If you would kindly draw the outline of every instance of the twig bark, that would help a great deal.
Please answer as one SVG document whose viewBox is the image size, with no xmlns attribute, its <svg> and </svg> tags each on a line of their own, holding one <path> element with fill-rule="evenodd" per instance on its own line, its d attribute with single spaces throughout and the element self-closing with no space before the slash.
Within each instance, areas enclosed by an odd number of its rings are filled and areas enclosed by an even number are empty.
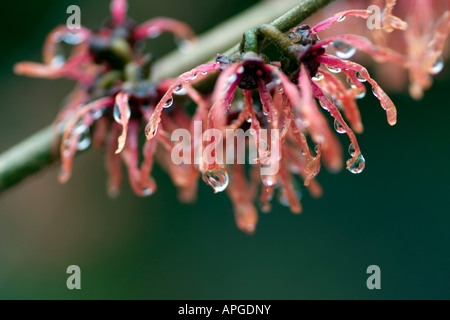
<svg viewBox="0 0 450 320">
<path fill-rule="evenodd" d="M 155 64 L 152 72 L 155 76 L 153 80 L 157 81 L 162 79 L 176 76 L 206 61 L 213 59 L 218 52 L 229 56 L 239 51 L 239 43 L 223 53 L 226 48 L 237 42 L 246 29 L 279 17 L 270 24 L 284 32 L 294 27 L 322 7 L 335 0 L 301 0 L 300 2 L 291 0 L 281 0 L 279 1 L 266 2 L 256 5 L 199 37 L 198 46 L 187 54 L 183 54 L 179 52 L 174 52 L 161 59 Z M 53 152 L 54 131 L 51 126 L 43 129 L 0 155 L 0 193 L 15 185 L 27 177 L 47 167 L 58 160 L 59 156 Z M 280 17 L 280 15 L 290 8 L 292 9 Z M 298 3 L 293 9 L 292 6 L 296 3 Z"/>
</svg>

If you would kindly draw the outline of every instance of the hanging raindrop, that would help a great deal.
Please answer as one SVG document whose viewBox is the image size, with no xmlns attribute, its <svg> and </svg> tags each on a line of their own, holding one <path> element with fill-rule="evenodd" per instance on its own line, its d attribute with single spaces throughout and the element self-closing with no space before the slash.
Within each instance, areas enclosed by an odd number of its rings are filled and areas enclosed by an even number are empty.
<svg viewBox="0 0 450 320">
<path fill-rule="evenodd" d="M 351 46 L 346 43 L 342 41 L 335 41 L 333 44 L 333 45 L 336 50 L 336 54 L 339 58 L 344 59 L 348 59 L 352 57 L 356 52 L 356 48 L 352 46 Z"/>
<path fill-rule="evenodd" d="M 207 170 L 205 171 L 202 176 L 203 180 L 210 186 L 213 188 L 215 194 L 216 193 L 221 192 L 225 190 L 228 185 L 229 180 L 228 175 L 225 169 L 219 168 L 215 168 L 217 169 Z"/>
<path fill-rule="evenodd" d="M 355 155 L 356 151 L 354 146 L 353 143 L 349 145 L 348 151 L 350 155 L 351 156 L 353 157 Z"/>
<path fill-rule="evenodd" d="M 86 127 L 87 129 L 80 135 L 79 140 L 77 144 L 77 150 L 82 151 L 87 149 L 91 144 L 91 142 L 90 131 L 88 127 Z"/>
<path fill-rule="evenodd" d="M 360 154 L 356 159 L 352 165 L 348 168 L 349 171 L 354 174 L 358 174 L 360 173 L 364 170 L 365 166 L 365 161 L 364 157 Z"/>
<path fill-rule="evenodd" d="M 173 104 L 173 98 L 168 98 L 165 102 L 163 106 L 163 108 L 168 108 L 172 106 Z"/>
<path fill-rule="evenodd" d="M 313 81 L 321 81 L 324 77 L 324 76 L 321 72 L 317 72 L 315 76 L 313 77 L 312 78 Z"/>
<path fill-rule="evenodd" d="M 362 76 L 360 72 L 356 72 L 355 75 L 358 81 L 362 83 L 366 82 L 368 80 Z"/>
<path fill-rule="evenodd" d="M 119 107 L 117 103 L 114 106 L 113 114 L 114 118 L 114 119 L 117 123 L 121 123 L 122 119 L 122 115 Z M 127 119 L 129 119 L 131 115 L 131 111 L 127 104 L 127 114 L 125 115 Z"/>
<path fill-rule="evenodd" d="M 358 94 L 357 94 L 355 98 L 357 99 L 361 99 L 365 97 L 366 95 L 366 91 L 365 89 L 361 89 Z"/>
<path fill-rule="evenodd" d="M 329 66 L 327 66 L 327 68 L 330 72 L 335 73 L 336 73 L 336 74 L 341 72 L 341 69 L 340 68 L 336 68 Z"/>
<path fill-rule="evenodd" d="M 433 65 L 430 72 L 431 74 L 435 75 L 439 73 L 443 70 L 444 66 L 444 62 L 442 57 L 438 57 L 434 64 Z"/>
<path fill-rule="evenodd" d="M 184 95 L 186 94 L 186 90 L 184 89 L 182 84 L 181 84 L 177 85 L 177 86 L 174 91 L 175 94 L 180 95 Z"/>
<path fill-rule="evenodd" d="M 154 26 L 152 27 L 150 27 L 147 31 L 147 37 L 151 39 L 154 39 L 160 36 L 161 35 L 161 31 L 158 27 Z"/>
<path fill-rule="evenodd" d="M 145 134 L 147 138 L 147 139 L 151 139 L 155 137 L 157 132 L 158 126 L 158 122 L 151 118 L 148 124 L 146 125 L 145 130 Z"/>
<path fill-rule="evenodd" d="M 336 119 L 335 118 L 334 125 L 335 129 L 337 133 L 342 134 L 346 133 L 346 131 L 343 125 Z"/>
</svg>

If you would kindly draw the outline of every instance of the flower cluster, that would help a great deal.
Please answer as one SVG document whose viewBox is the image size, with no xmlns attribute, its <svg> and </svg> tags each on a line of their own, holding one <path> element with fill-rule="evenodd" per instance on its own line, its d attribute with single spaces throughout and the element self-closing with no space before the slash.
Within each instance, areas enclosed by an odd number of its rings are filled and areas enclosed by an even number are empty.
<svg viewBox="0 0 450 320">
<path fill-rule="evenodd" d="M 137 195 L 144 196 L 152 194 L 157 186 L 150 175 L 157 143 L 151 140 L 143 145 L 143 162 L 139 167 L 138 137 L 142 124 L 146 122 L 163 93 L 167 90 L 170 80 L 154 83 L 150 82 L 151 55 L 143 53 L 143 40 L 153 38 L 166 31 L 171 32 L 178 38 L 187 41 L 196 41 L 193 31 L 183 23 L 167 18 L 156 18 L 139 25 L 126 16 L 126 0 L 113 0 L 111 4 L 111 18 L 98 30 L 92 31 L 82 27 L 77 30 L 70 30 L 65 26 L 58 27 L 49 34 L 44 45 L 43 54 L 44 63 L 22 62 L 15 65 L 15 72 L 24 75 L 51 79 L 65 77 L 75 80 L 77 84 L 66 105 L 55 121 L 56 137 L 62 136 L 59 146 L 62 165 L 59 180 L 63 183 L 67 181 L 71 174 L 73 157 L 77 151 L 86 149 L 92 143 L 99 148 L 106 144 L 106 166 L 109 174 L 108 191 L 111 196 L 118 196 L 122 179 L 122 160 L 127 167 L 130 184 Z M 72 45 L 69 56 L 64 54 L 65 45 Z"/>
<path fill-rule="evenodd" d="M 363 66 L 349 60 L 357 51 L 367 52 L 376 62 L 391 62 L 413 69 L 413 92 L 427 88 L 427 83 L 420 83 L 434 60 L 441 54 L 448 16 L 444 15 L 428 51 L 426 61 L 413 67 L 410 63 L 426 57 L 416 52 L 415 58 L 386 46 L 387 34 L 396 29 L 405 30 L 408 24 L 392 14 L 394 1 L 387 0 L 380 30 L 374 30 L 374 42 L 365 36 L 348 34 L 333 35 L 322 40 L 319 34 L 349 16 L 367 19 L 373 14 L 368 10 L 349 10 L 334 14 L 313 26 L 301 25 L 284 34 L 269 24 L 245 32 L 239 52 L 231 56 L 218 55 L 215 61 L 203 64 L 173 79 L 152 83 L 149 79 L 151 59 L 142 52 L 141 39 L 153 37 L 164 31 L 173 32 L 177 37 L 193 41 L 193 32 L 182 23 L 166 18 L 156 18 L 138 26 L 126 16 L 126 0 L 113 0 L 111 6 L 112 18 L 98 31 L 83 29 L 73 34 L 64 27 L 57 28 L 48 36 L 44 49 L 44 64 L 26 62 L 16 65 L 16 73 L 47 78 L 67 77 L 76 80 L 77 86 L 55 122 L 58 137 L 62 131 L 62 138 L 59 144 L 62 162 L 60 181 L 65 182 L 69 178 L 75 153 L 88 147 L 91 142 L 96 146 L 106 145 L 107 169 L 109 173 L 108 189 L 111 196 L 117 195 L 122 180 L 121 165 L 123 161 L 127 167 L 130 184 L 137 195 L 146 196 L 155 192 L 156 184 L 151 175 L 154 159 L 166 170 L 179 190 L 179 200 L 195 201 L 199 177 L 216 192 L 226 191 L 232 200 L 237 226 L 246 233 L 253 233 L 258 220 L 258 211 L 254 203 L 259 202 L 261 210 L 266 212 L 271 209 L 271 200 L 275 196 L 294 213 L 301 213 L 299 178 L 313 196 L 320 196 L 322 189 L 315 179 L 322 165 L 334 173 L 342 168 L 344 153 L 335 133 L 348 135 L 350 156 L 345 165 L 350 172 L 357 174 L 364 170 L 365 160 L 355 135 L 364 131 L 357 101 L 365 96 L 368 84 L 386 113 L 388 124 L 396 124 L 397 112 L 393 102 Z M 218 140 L 228 141 L 227 148 L 239 148 L 228 132 L 239 129 L 250 131 L 245 147 L 256 146 L 256 157 L 253 164 L 247 166 L 237 160 L 237 152 L 225 162 L 219 158 Z M 178 129 L 182 129 L 195 136 L 198 122 L 202 128 L 216 130 L 220 136 L 189 140 L 187 161 L 174 164 L 173 153 L 178 151 L 172 135 Z M 272 61 L 263 54 L 261 47 L 269 42 L 275 43 L 281 53 L 280 59 Z M 62 41 L 74 45 L 69 58 L 62 57 L 60 52 Z M 146 140 L 142 147 L 143 160 L 139 161 L 139 133 L 144 124 Z M 216 147 L 210 153 L 210 162 L 202 154 L 212 145 Z M 215 87 L 211 90 L 200 89 L 208 82 Z M 328 52 L 329 48 L 335 48 L 335 56 Z M 335 124 L 329 126 L 328 113 Z M 268 135 L 263 132 L 278 133 Z"/>
<path fill-rule="evenodd" d="M 442 71 L 447 54 L 444 49 L 450 32 L 450 0 L 418 0 L 414 1 L 400 0 L 351 0 L 347 1 L 338 1 L 322 11 L 314 20 L 323 19 L 332 10 L 347 10 L 360 7 L 365 12 L 368 7 L 369 21 L 355 19 L 350 23 L 342 23 L 326 32 L 330 34 L 340 34 L 360 30 L 360 34 L 371 39 L 379 46 L 396 52 L 398 56 L 394 59 L 382 59 L 385 63 L 377 65 L 377 74 L 382 80 L 383 84 L 393 90 L 404 90 L 408 82 L 410 95 L 415 99 L 420 99 L 432 83 L 432 77 Z M 361 55 L 358 59 L 365 59 Z M 366 58 L 364 62 L 370 62 Z"/>
<path fill-rule="evenodd" d="M 395 52 L 379 47 L 362 37 L 347 35 L 321 40 L 317 33 L 349 15 L 368 17 L 368 11 L 347 11 L 335 15 L 312 28 L 304 24 L 283 35 L 273 27 L 262 25 L 252 32 L 262 34 L 274 42 L 286 54 L 280 62 L 269 61 L 259 52 L 250 50 L 245 38 L 240 52 L 230 57 L 219 55 L 215 62 L 202 65 L 184 74 L 174 81 L 155 109 L 146 128 L 147 140 L 151 141 L 159 135 L 166 135 L 160 123 L 164 116 L 164 108 L 173 102 L 173 93 L 184 88 L 198 105 L 194 118 L 203 121 L 203 127 L 220 130 L 226 140 L 226 129 L 251 128 L 258 152 L 257 165 L 251 168 L 248 182 L 243 164 L 236 163 L 225 165 L 216 160 L 211 163 L 200 162 L 195 168 L 202 174 L 203 180 L 217 192 L 226 189 L 234 205 L 236 223 L 244 232 L 253 233 L 257 220 L 257 211 L 254 205 L 260 184 L 259 198 L 263 211 L 270 211 L 270 201 L 277 190 L 282 203 L 289 206 L 294 213 L 301 213 L 301 206 L 294 176 L 300 176 L 313 195 L 320 195 L 321 189 L 314 179 L 318 173 L 322 162 L 331 171 L 341 170 L 343 154 L 341 146 L 316 102 L 334 118 L 334 129 L 340 134 L 346 133 L 350 140 L 349 152 L 351 157 L 347 162 L 347 169 L 353 173 L 361 173 L 366 165 L 353 130 L 360 133 L 363 129 L 356 100 L 364 97 L 366 90 L 365 81 L 372 85 L 373 92 L 386 111 L 389 124 L 395 125 L 397 113 L 394 104 L 364 67 L 358 64 L 326 53 L 326 48 L 330 43 L 339 44 L 341 57 L 350 58 L 357 49 L 364 50 L 380 60 L 400 58 Z M 213 93 L 202 97 L 192 86 L 211 71 L 219 73 Z M 260 136 L 261 129 L 279 130 L 280 134 L 276 142 Z M 279 170 L 271 174 L 263 174 L 261 169 L 273 163 L 269 161 L 279 162 Z M 192 146 L 193 152 L 205 146 L 201 143 Z M 279 157 L 269 157 L 276 150 L 281 150 Z M 350 125 L 343 119 L 342 111 Z"/>
</svg>

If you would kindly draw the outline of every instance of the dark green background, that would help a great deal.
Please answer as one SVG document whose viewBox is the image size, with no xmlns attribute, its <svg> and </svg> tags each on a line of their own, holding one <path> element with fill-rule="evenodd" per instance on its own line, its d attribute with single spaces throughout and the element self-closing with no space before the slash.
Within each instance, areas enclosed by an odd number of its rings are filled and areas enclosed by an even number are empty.
<svg viewBox="0 0 450 320">
<path fill-rule="evenodd" d="M 447 66 L 421 102 L 415 102 L 404 94 L 391 94 L 399 110 L 399 122 L 394 128 L 388 125 L 383 111 L 373 96 L 367 96 L 360 104 L 366 132 L 358 137 L 367 161 L 366 170 L 360 175 L 353 175 L 347 171 L 332 175 L 323 170 L 318 178 L 326 191 L 321 199 L 311 199 L 306 192 L 303 199 L 304 213 L 300 216 L 293 216 L 287 208 L 274 204 L 271 214 L 261 214 L 256 234 L 250 237 L 235 228 L 231 205 L 225 194 L 213 195 L 212 190 L 201 184 L 198 201 L 192 205 L 178 204 L 175 190 L 166 174 L 157 168 L 154 173 L 158 184 L 158 192 L 147 200 L 136 197 L 125 182 L 122 195 L 114 201 L 108 198 L 105 191 L 106 177 L 101 150 L 91 151 L 77 158 L 72 179 L 63 187 L 56 182 L 57 167 L 47 170 L 0 196 L 0 298 L 65 299 L 91 298 L 158 299 L 445 299 L 450 298 L 449 251 L 450 200 L 449 137 L 449 70 Z M 69 4 L 78 4 L 82 11 L 82 24 L 92 28 L 108 15 L 109 1 L 50 1 L 3 2 L 1 11 L 0 92 L 0 151 L 5 150 L 51 122 L 73 84 L 65 80 L 51 81 L 20 77 L 12 74 L 12 63 L 23 60 L 41 61 L 41 46 L 48 31 L 66 20 L 65 10 Z M 157 1 L 131 0 L 130 13 L 138 22 L 159 15 L 171 16 L 189 23 L 200 33 L 256 2 L 248 0 L 208 1 Z M 82 291 L 69 291 L 66 287 L 66 267 L 73 264 L 80 265 L 82 273 Z M 366 268 L 373 264 L 380 266 L 382 274 L 382 290 L 371 291 L 366 288 Z M 154 44 L 157 57 L 174 48 L 170 36 L 163 36 Z M 342 136 L 344 146 L 349 142 Z"/>
</svg>

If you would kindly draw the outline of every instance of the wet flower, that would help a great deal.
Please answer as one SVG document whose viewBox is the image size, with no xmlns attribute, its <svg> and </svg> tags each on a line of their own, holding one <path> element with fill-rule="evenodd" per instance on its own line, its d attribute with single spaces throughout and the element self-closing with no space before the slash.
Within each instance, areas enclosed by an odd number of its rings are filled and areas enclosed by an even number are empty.
<svg viewBox="0 0 450 320">
<path fill-rule="evenodd" d="M 420 99 L 432 83 L 432 76 L 442 71 L 447 54 L 445 50 L 446 41 L 450 32 L 450 1 L 420 0 L 411 1 L 403 0 L 350 0 L 348 1 L 338 1 L 328 8 L 324 9 L 315 20 L 324 18 L 333 10 L 347 10 L 351 8 L 361 8 L 360 12 L 367 11 L 369 16 L 359 16 L 369 20 L 373 30 L 369 29 L 367 21 L 354 19 L 350 22 L 341 23 L 335 28 L 331 28 L 327 34 L 341 34 L 347 32 L 352 32 L 356 29 L 361 30 L 361 35 L 371 38 L 380 47 L 396 52 L 398 57 L 394 59 L 386 59 L 384 64 L 377 65 L 377 72 L 383 83 L 391 89 L 402 90 L 409 84 L 410 95 L 415 99 Z M 381 8 L 378 12 L 372 9 Z M 359 60 L 363 59 L 365 61 L 364 57 L 360 56 Z M 379 18 L 375 15 L 379 13 Z"/>
<path fill-rule="evenodd" d="M 49 34 L 44 45 L 43 56 L 44 63 L 22 62 L 15 65 L 15 73 L 51 79 L 65 77 L 75 80 L 77 84 L 67 103 L 55 121 L 55 137 L 62 135 L 59 145 L 62 164 L 59 180 L 63 183 L 67 181 L 71 174 L 73 157 L 77 151 L 86 149 L 91 143 L 98 147 L 106 146 L 106 165 L 109 175 L 108 192 L 113 197 L 118 195 L 122 179 L 122 160 L 128 169 L 128 177 L 133 190 L 138 196 L 147 196 L 155 192 L 156 186 L 151 174 L 156 146 L 156 141 L 148 141 L 142 146 L 143 160 L 139 165 L 138 139 L 142 124 L 148 119 L 154 107 L 168 87 L 170 80 L 154 83 L 149 81 L 151 62 L 150 55 L 143 53 L 141 40 L 155 37 L 165 31 L 173 33 L 177 39 L 188 41 L 196 41 L 192 30 L 183 23 L 167 18 L 156 18 L 139 25 L 126 16 L 127 2 L 123 0 L 112 0 L 111 5 L 111 18 L 100 29 L 93 31 L 83 27 L 78 30 L 68 30 L 66 26 L 59 26 Z M 167 137 L 161 136 L 157 139 L 163 145 L 171 141 Z M 69 55 L 64 56 L 65 45 L 73 45 Z"/>
<path fill-rule="evenodd" d="M 296 182 L 297 175 L 315 197 L 321 194 L 321 188 L 315 180 L 322 163 L 331 171 L 339 171 L 342 166 L 342 149 L 321 108 L 328 111 L 334 120 L 334 131 L 347 134 L 350 140 L 350 158 L 345 166 L 352 173 L 361 173 L 365 166 L 365 161 L 353 131 L 362 132 L 363 128 L 356 100 L 362 98 L 366 91 L 365 81 L 372 86 L 374 94 L 386 111 L 389 124 L 394 125 L 396 121 L 396 109 L 391 100 L 363 66 L 342 58 L 350 58 L 357 49 L 366 51 L 379 61 L 403 59 L 393 51 L 374 45 L 367 38 L 350 35 L 343 35 L 321 40 L 317 33 L 348 15 L 368 16 L 367 11 L 350 11 L 337 14 L 313 27 L 303 25 L 284 35 L 272 27 L 264 25 L 246 34 L 240 52 L 230 57 L 219 55 L 214 63 L 204 64 L 182 75 L 173 82 L 156 107 L 146 128 L 147 139 L 152 142 L 164 116 L 164 106 L 171 102 L 175 91 L 184 86 L 189 86 L 189 94 L 199 105 L 195 118 L 201 121 L 204 128 L 220 130 L 223 140 L 229 139 L 226 133 L 227 129 L 251 129 L 251 139 L 257 150 L 256 165 L 250 167 L 247 175 L 244 166 L 233 159 L 231 164 L 220 161 L 217 151 L 212 154 L 213 161 L 207 162 L 203 159 L 196 168 L 202 175 L 204 182 L 211 186 L 215 192 L 226 190 L 233 203 L 236 222 L 239 228 L 248 233 L 254 232 L 258 218 L 254 200 L 259 196 L 262 211 L 270 211 L 270 201 L 276 191 L 279 195 L 280 202 L 289 206 L 294 213 L 300 213 L 302 209 L 300 202 L 301 191 Z M 250 42 L 258 37 L 251 32 L 262 34 L 277 44 L 284 54 L 281 62 L 270 61 L 255 49 Z M 219 73 L 212 96 L 202 96 L 192 88 L 205 74 Z M 325 53 L 328 44 L 339 44 L 342 53 L 340 58 Z M 278 136 L 263 134 L 264 130 L 280 132 Z M 204 142 L 191 147 L 195 149 L 207 146 Z M 279 168 L 268 173 L 262 172 L 270 167 Z M 341 109 L 348 121 L 349 125 L 341 114 Z M 316 104 L 318 100 L 322 108 Z"/>
<path fill-rule="evenodd" d="M 151 58 L 142 51 L 140 40 L 154 37 L 167 30 L 181 38 L 193 42 L 193 34 L 185 25 L 167 18 L 156 18 L 138 26 L 126 16 L 126 0 L 114 0 L 111 4 L 111 19 L 96 32 L 82 28 L 75 34 L 60 26 L 50 34 L 44 47 L 44 64 L 24 63 L 16 65 L 16 73 L 49 78 L 68 77 L 77 81 L 77 86 L 56 121 L 56 129 L 62 133 L 60 147 L 62 170 L 59 178 L 62 183 L 69 178 L 75 153 L 88 147 L 91 142 L 98 147 L 106 145 L 107 169 L 109 173 L 108 189 L 111 196 L 117 196 L 122 179 L 121 166 L 123 160 L 128 170 L 129 182 L 137 195 L 146 196 L 155 192 L 156 184 L 151 175 L 154 159 L 166 170 L 177 187 L 180 201 L 193 201 L 196 197 L 199 177 L 216 192 L 226 191 L 232 201 L 237 226 L 246 233 L 254 233 L 258 219 L 257 201 L 264 212 L 270 211 L 272 198 L 277 197 L 281 204 L 289 207 L 293 213 L 301 213 L 302 183 L 314 197 L 321 196 L 322 190 L 316 179 L 322 165 L 332 172 L 339 171 L 344 164 L 344 155 L 337 134 L 348 135 L 350 156 L 345 165 L 350 172 L 357 174 L 365 169 L 365 161 L 354 132 L 361 134 L 363 127 L 357 101 L 365 96 L 368 84 L 386 113 L 388 123 L 393 126 L 397 120 L 397 112 L 392 101 L 362 65 L 348 60 L 358 51 L 366 52 L 377 62 L 393 62 L 408 68 L 408 58 L 383 44 L 385 34 L 395 29 L 404 30 L 407 24 L 392 14 L 393 1 L 387 1 L 380 30 L 375 30 L 375 42 L 362 35 L 342 34 L 320 39 L 319 34 L 349 16 L 370 19 L 371 13 L 367 10 L 349 10 L 334 14 L 312 27 L 301 25 L 286 33 L 282 33 L 270 25 L 262 25 L 255 29 L 246 31 L 239 52 L 231 56 L 218 55 L 215 61 L 203 64 L 173 79 L 152 83 L 149 79 Z M 271 60 L 262 53 L 262 40 L 275 43 L 281 53 L 280 59 Z M 143 160 L 139 161 L 139 133 L 144 123 L 146 140 L 142 147 Z M 249 166 L 240 161 L 239 151 L 242 145 L 249 151 Z M 68 58 L 61 54 L 62 41 L 75 45 Z M 200 84 L 211 81 L 215 83 L 213 91 L 201 89 Z M 177 144 L 179 129 L 188 134 L 190 138 Z M 239 131 L 248 133 L 241 142 L 234 133 Z M 329 125 L 328 112 L 334 125 Z M 333 47 L 336 55 L 328 54 Z M 181 161 L 174 161 L 174 153 Z"/>
</svg>

